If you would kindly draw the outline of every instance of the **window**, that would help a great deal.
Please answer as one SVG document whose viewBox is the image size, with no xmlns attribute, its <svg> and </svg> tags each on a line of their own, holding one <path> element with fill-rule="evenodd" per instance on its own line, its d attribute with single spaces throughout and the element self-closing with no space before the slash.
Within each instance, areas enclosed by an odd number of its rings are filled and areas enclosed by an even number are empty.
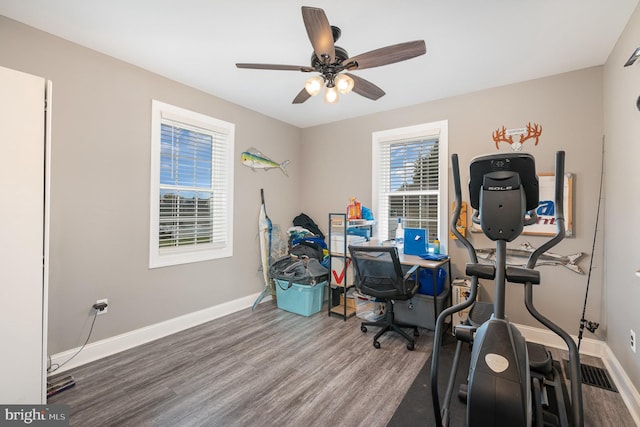
<svg viewBox="0 0 640 427">
<path fill-rule="evenodd" d="M 152 130 L 150 251 L 149 264 L 150 268 L 200 261 L 233 256 L 233 169 L 234 125 L 223 121 L 153 100 L 152 105 Z"/>
<path fill-rule="evenodd" d="M 443 252 L 446 252 L 446 234 L 448 230 L 447 218 L 448 214 L 448 169 L 447 165 L 448 125 L 447 120 L 419 125 L 377 132 L 372 134 L 373 156 L 373 205 L 376 209 L 376 237 L 381 240 L 394 239 L 398 218 L 402 218 L 404 228 L 427 228 L 429 241 L 440 238 Z"/>
</svg>

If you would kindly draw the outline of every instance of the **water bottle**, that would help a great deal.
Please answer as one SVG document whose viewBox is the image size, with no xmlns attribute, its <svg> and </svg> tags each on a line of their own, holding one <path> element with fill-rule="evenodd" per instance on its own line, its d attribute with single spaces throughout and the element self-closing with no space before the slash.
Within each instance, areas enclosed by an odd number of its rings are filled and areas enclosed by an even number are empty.
<svg viewBox="0 0 640 427">
<path fill-rule="evenodd" d="M 433 243 L 434 250 L 434 254 L 440 254 L 440 242 L 437 236 Z"/>
<path fill-rule="evenodd" d="M 402 224 L 402 218 L 398 217 L 398 223 L 395 234 L 395 243 L 398 250 L 398 253 L 402 254 L 404 251 L 404 230 Z"/>
</svg>

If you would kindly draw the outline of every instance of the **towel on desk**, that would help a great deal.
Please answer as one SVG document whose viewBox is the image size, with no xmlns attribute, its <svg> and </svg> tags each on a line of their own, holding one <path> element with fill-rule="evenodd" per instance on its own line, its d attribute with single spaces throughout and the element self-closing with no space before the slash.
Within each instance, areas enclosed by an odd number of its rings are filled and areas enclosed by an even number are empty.
<svg viewBox="0 0 640 427">
<path fill-rule="evenodd" d="M 422 259 L 436 261 L 440 261 L 448 258 L 448 256 L 443 254 L 423 254 L 419 255 Z"/>
</svg>

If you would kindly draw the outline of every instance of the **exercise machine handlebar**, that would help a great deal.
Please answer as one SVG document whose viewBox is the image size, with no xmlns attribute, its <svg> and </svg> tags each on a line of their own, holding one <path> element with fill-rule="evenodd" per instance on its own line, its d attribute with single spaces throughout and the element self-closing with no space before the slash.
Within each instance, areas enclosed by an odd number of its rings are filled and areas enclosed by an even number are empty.
<svg viewBox="0 0 640 427">
<path fill-rule="evenodd" d="M 452 166 L 452 172 L 454 183 L 454 189 L 455 205 L 450 225 L 450 230 L 466 248 L 470 259 L 473 263 L 477 263 L 477 255 L 473 246 L 457 229 L 456 225 L 460 216 L 462 201 L 462 194 L 460 180 L 459 165 L 457 153 L 451 156 Z M 450 397 L 448 392 L 443 407 L 443 412 L 441 408 L 438 387 L 438 376 L 440 352 L 435 350 L 432 354 L 432 359 L 430 377 L 430 382 L 432 394 L 432 402 L 434 409 L 435 424 L 438 426 L 448 425 L 448 401 Z M 441 312 L 436 321 L 434 336 L 434 349 L 441 348 L 443 332 L 446 318 L 456 313 L 469 307 L 476 301 L 478 285 L 478 276 L 472 276 L 470 294 L 468 298 L 460 304 L 447 308 Z"/>
</svg>

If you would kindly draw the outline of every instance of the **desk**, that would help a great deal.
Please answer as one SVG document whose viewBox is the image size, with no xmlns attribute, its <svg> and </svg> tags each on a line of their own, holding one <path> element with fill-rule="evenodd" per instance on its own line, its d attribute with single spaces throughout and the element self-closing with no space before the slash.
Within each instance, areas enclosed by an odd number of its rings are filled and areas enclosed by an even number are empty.
<svg viewBox="0 0 640 427">
<path fill-rule="evenodd" d="M 420 269 L 425 268 L 432 270 L 433 290 L 434 316 L 434 324 L 439 314 L 437 300 L 438 293 L 437 292 L 437 274 L 438 268 L 446 268 L 449 283 L 448 285 L 450 290 L 452 285 L 451 278 L 450 257 L 439 261 L 424 259 L 416 255 L 407 255 L 402 253 L 398 255 L 402 265 L 409 266 L 418 265 L 419 267 L 416 274 L 419 281 L 419 277 Z"/>
<path fill-rule="evenodd" d="M 451 289 L 451 275 L 450 258 L 448 258 L 438 261 L 424 259 L 419 256 L 400 253 L 399 255 L 400 263 L 404 266 L 411 266 L 418 265 L 419 269 L 415 272 L 419 281 L 420 269 L 425 268 L 432 270 L 433 288 L 433 301 L 434 325 L 439 313 L 437 295 L 437 272 L 440 267 L 445 268 L 447 272 L 449 284 L 449 289 Z M 347 313 L 346 307 L 339 306 L 339 305 L 332 307 L 332 302 L 330 299 L 329 304 L 329 315 L 333 314 L 342 315 L 344 319 L 354 313 Z M 341 252 L 334 252 L 331 256 L 344 258 L 345 261 L 341 268 L 346 268 L 349 264 L 348 260 L 349 256 Z M 373 240 L 364 246 L 373 245 L 380 245 Z M 338 275 L 342 274 L 346 282 L 346 272 L 338 272 Z M 334 284 L 332 285 L 330 280 L 330 286 L 337 286 Z M 354 285 L 348 285 L 345 287 L 350 287 Z"/>
</svg>

